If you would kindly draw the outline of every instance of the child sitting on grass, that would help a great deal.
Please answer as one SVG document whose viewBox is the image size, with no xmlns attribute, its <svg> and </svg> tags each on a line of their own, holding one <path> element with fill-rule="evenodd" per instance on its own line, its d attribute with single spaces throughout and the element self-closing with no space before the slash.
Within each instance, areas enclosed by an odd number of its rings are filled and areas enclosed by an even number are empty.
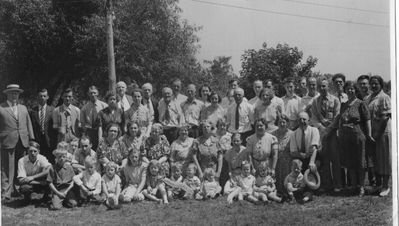
<svg viewBox="0 0 399 226">
<path fill-rule="evenodd" d="M 232 148 L 227 151 L 224 156 L 224 158 L 228 165 L 229 174 L 231 173 L 233 169 L 238 168 L 242 167 L 241 166 L 242 161 L 246 160 L 244 155 L 245 151 L 245 147 L 240 144 L 242 144 L 241 137 L 239 133 L 235 133 L 232 137 L 232 144 L 233 144 Z"/>
<path fill-rule="evenodd" d="M 118 167 L 116 163 L 115 163 L 111 161 L 106 164 L 105 168 L 106 172 L 103 176 L 102 179 L 102 190 L 104 195 L 106 199 L 106 206 L 110 209 L 116 209 L 120 208 L 119 201 L 119 196 L 121 192 L 121 181 L 120 176 L 116 175 L 116 171 Z"/>
<path fill-rule="evenodd" d="M 185 184 L 193 190 L 193 194 L 186 193 L 183 198 L 186 199 L 193 199 L 200 190 L 201 186 L 201 182 L 199 178 L 196 176 L 195 175 L 197 172 L 197 166 L 193 163 L 191 163 L 187 166 L 186 171 L 186 176 L 183 181 L 184 185 Z"/>
<path fill-rule="evenodd" d="M 163 180 L 165 174 L 161 165 L 157 160 L 151 160 L 148 167 L 146 183 L 147 183 L 147 187 L 143 191 L 143 195 L 149 200 L 158 202 L 160 204 L 165 203 L 163 204 L 168 204 L 167 192 L 166 191 L 165 184 Z"/>
<path fill-rule="evenodd" d="M 81 204 L 86 204 L 92 201 L 96 204 L 100 204 L 105 200 L 101 195 L 101 180 L 102 182 L 101 176 L 96 170 L 96 161 L 90 157 L 85 158 L 85 170 L 80 173 L 73 178 L 74 182 L 79 188 L 79 200 Z"/>
<path fill-rule="evenodd" d="M 212 199 L 217 198 L 220 194 L 222 189 L 218 181 L 215 180 L 215 174 L 216 174 L 213 168 L 206 168 L 204 171 L 204 180 L 202 183 L 200 191 L 197 195 L 196 199 Z"/>
<path fill-rule="evenodd" d="M 241 188 L 239 185 L 240 176 L 241 172 L 241 168 L 234 168 L 230 174 L 230 178 L 226 183 L 223 190 L 225 196 L 226 194 L 227 196 L 227 200 L 228 204 L 232 204 L 234 199 L 237 198 L 238 198 L 238 196 L 241 192 Z"/>
<path fill-rule="evenodd" d="M 183 182 L 182 169 L 182 164 L 178 163 L 174 163 L 172 164 L 171 165 L 171 177 L 169 178 L 171 181 L 172 182 L 178 184 Z M 167 190 L 169 199 L 176 198 L 180 198 L 183 193 L 182 189 L 180 189 L 177 185 L 173 187 L 171 186 L 167 186 Z"/>
<path fill-rule="evenodd" d="M 268 166 L 267 162 L 262 162 L 258 167 L 258 168 L 256 180 L 255 184 L 254 191 L 258 193 L 260 198 L 262 201 L 266 201 L 269 199 L 277 202 L 281 202 L 282 198 L 278 197 L 274 178 L 272 177 L 270 168 Z"/>
<path fill-rule="evenodd" d="M 139 201 L 144 200 L 144 196 L 142 192 L 144 187 L 145 187 L 147 174 L 147 164 L 142 161 L 141 154 L 139 150 L 134 150 L 132 147 L 129 151 L 128 158 L 122 161 L 122 167 L 121 174 L 124 179 L 126 183 L 124 188 L 120 196 L 120 200 L 124 202 Z"/>
<path fill-rule="evenodd" d="M 70 164 L 66 164 L 66 160 L 67 152 L 65 149 L 57 149 L 52 152 L 55 157 L 55 164 L 51 167 L 48 175 L 47 176 L 47 181 L 52 192 L 52 198 L 50 208 L 52 210 L 59 210 L 62 208 L 63 204 L 67 207 L 72 208 L 77 205 L 76 195 L 73 190 L 74 183 L 73 178 L 75 174 Z"/>
<path fill-rule="evenodd" d="M 254 187 L 256 179 L 255 178 L 251 173 L 251 165 L 249 161 L 243 161 L 241 167 L 241 176 L 239 182 L 239 186 L 241 187 L 241 191 L 238 196 L 238 200 L 241 201 L 245 199 L 250 202 L 257 204 L 259 203 L 259 201 L 257 197 L 256 198 L 257 193 L 254 193 Z"/>
<path fill-rule="evenodd" d="M 289 196 L 287 200 L 288 204 L 296 201 L 300 203 L 304 203 L 312 200 L 312 193 L 307 189 L 303 174 L 301 173 L 302 167 L 302 161 L 297 159 L 296 159 L 292 161 L 291 172 L 291 173 L 287 175 L 285 179 L 284 184 L 287 190 Z"/>
<path fill-rule="evenodd" d="M 70 149 L 72 149 L 72 145 L 71 145 L 64 141 L 62 141 L 57 144 L 57 149 L 60 150 L 65 150 L 67 151 L 66 162 L 67 163 L 71 164 L 74 157 L 73 158 L 73 154 L 71 154 L 72 150 Z M 78 146 L 78 143 L 76 143 L 76 150 Z M 71 143 L 75 140 L 77 139 L 75 137 L 75 139 L 71 141 Z M 74 145 L 75 147 L 75 142 Z"/>
</svg>

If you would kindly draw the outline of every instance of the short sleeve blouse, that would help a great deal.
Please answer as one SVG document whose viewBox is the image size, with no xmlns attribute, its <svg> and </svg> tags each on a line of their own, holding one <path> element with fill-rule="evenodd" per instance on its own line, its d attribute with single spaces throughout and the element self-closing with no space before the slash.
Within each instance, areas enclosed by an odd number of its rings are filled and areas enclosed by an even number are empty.
<svg viewBox="0 0 399 226">
<path fill-rule="evenodd" d="M 266 161 L 270 161 L 268 162 L 271 163 L 272 151 L 272 146 L 277 145 L 278 143 L 277 138 L 269 133 L 265 133 L 262 137 L 258 138 L 259 137 L 255 134 L 251 135 L 247 140 L 247 151 L 248 153 L 252 158 L 254 165 L 256 169 L 258 165 L 260 162 Z"/>
<path fill-rule="evenodd" d="M 341 108 L 341 113 L 340 122 L 341 124 L 345 123 L 345 124 L 349 123 L 358 124 L 363 123 L 370 119 L 370 114 L 368 109 L 366 105 L 362 100 L 357 99 L 353 101 L 355 102 L 349 103 L 349 101 L 343 104 Z"/>
<path fill-rule="evenodd" d="M 188 137 L 185 141 L 181 141 L 180 139 L 175 140 L 172 144 L 171 147 L 171 161 L 174 162 L 179 162 L 183 164 L 188 162 L 191 161 L 191 149 L 194 139 L 195 138 Z"/>
<path fill-rule="evenodd" d="M 161 135 L 158 143 L 155 143 L 155 142 L 151 137 L 146 140 L 143 148 L 144 150 L 144 156 L 146 156 L 150 161 L 153 160 L 158 160 L 163 157 L 165 156 L 169 158 L 170 154 L 170 147 L 169 143 L 167 139 L 164 135 Z"/>
<path fill-rule="evenodd" d="M 205 136 L 201 136 L 194 140 L 192 148 L 194 154 L 198 155 L 197 156 L 198 161 L 201 167 L 201 169 L 210 168 L 216 168 L 218 161 L 218 156 L 222 154 L 222 152 L 220 148 L 219 139 L 215 136 L 211 136 L 208 138 L 203 137 Z"/>
<path fill-rule="evenodd" d="M 128 153 L 126 147 L 123 142 L 119 141 L 121 140 L 116 140 L 111 144 L 106 140 L 108 139 L 102 139 L 98 146 L 97 153 L 98 160 L 99 159 L 106 158 L 110 161 L 112 161 L 118 164 L 119 165 L 121 165 L 123 159 L 128 157 Z"/>
</svg>

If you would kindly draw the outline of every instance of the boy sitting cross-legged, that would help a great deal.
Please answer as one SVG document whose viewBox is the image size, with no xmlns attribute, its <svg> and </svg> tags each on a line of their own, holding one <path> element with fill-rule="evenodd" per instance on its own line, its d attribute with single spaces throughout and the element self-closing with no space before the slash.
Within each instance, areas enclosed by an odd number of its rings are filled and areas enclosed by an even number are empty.
<svg viewBox="0 0 399 226">
<path fill-rule="evenodd" d="M 63 202 L 67 208 L 68 207 L 72 208 L 77 205 L 76 196 L 73 189 L 74 184 L 73 179 L 75 174 L 71 165 L 67 163 L 67 150 L 63 149 L 57 149 L 52 152 L 55 157 L 55 163 L 50 169 L 49 173 L 47 177 L 47 181 L 49 182 L 49 186 L 52 192 L 52 197 L 50 209 L 53 210 L 58 210 L 62 208 Z"/>
</svg>

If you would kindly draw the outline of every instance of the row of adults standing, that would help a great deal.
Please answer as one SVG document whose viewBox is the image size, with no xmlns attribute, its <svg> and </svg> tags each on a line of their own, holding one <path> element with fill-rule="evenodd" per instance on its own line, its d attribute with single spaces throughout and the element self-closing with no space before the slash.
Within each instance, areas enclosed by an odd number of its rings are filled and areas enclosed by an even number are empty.
<svg viewBox="0 0 399 226">
<path fill-rule="evenodd" d="M 131 96 L 126 94 L 126 83 L 118 82 L 116 92 L 112 91 L 105 96 L 106 104 L 98 99 L 98 89 L 94 86 L 89 87 L 88 94 L 90 101 L 80 109 L 72 105 L 73 95 L 72 89 L 65 90 L 62 96 L 63 104 L 57 108 L 47 105 L 48 96 L 47 89 L 40 90 L 38 94 L 38 105 L 28 112 L 25 106 L 18 104 L 19 94 L 23 92 L 17 84 L 8 85 L 4 92 L 7 96 L 7 101 L 0 106 L 0 127 L 2 186 L 2 197 L 10 199 L 15 175 L 16 161 L 24 155 L 29 139 L 36 139 L 40 144 L 42 153 L 51 161 L 53 158 L 51 152 L 59 141 L 70 141 L 83 133 L 90 138 L 94 150 L 99 149 L 100 157 L 106 157 L 117 162 L 121 161 L 125 154 L 114 155 L 114 150 L 123 145 L 138 146 L 137 136 L 138 132 L 149 147 L 146 155 L 158 159 L 170 155 L 172 159 L 183 159 L 186 152 L 177 152 L 189 148 L 198 150 L 201 155 L 193 157 L 201 169 L 210 163 L 217 166 L 218 177 L 221 172 L 222 154 L 228 150 L 230 143 L 226 141 L 226 134 L 239 133 L 244 145 L 250 135 L 254 133 L 254 122 L 258 119 L 264 119 L 266 132 L 276 140 L 249 139 L 249 145 L 255 145 L 256 152 L 252 152 L 253 161 L 271 159 L 271 165 L 278 175 L 282 177 L 289 173 L 289 166 L 275 167 L 283 162 L 289 162 L 291 158 L 301 158 L 307 154 L 295 156 L 290 149 L 291 132 L 298 127 L 299 112 L 306 111 L 310 116 L 310 124 L 319 130 L 322 142 L 316 146 L 321 157 L 322 188 L 327 189 L 333 188 L 339 190 L 348 182 L 342 175 L 342 168 L 347 168 L 353 185 L 364 186 L 364 173 L 368 169 L 370 181 L 383 186 L 383 192 L 389 192 L 388 181 L 391 173 L 390 162 L 390 97 L 383 92 L 383 79 L 379 76 L 360 76 L 357 84 L 349 82 L 345 83 L 345 76 L 338 74 L 332 78 L 338 92 L 335 96 L 329 93 L 328 80 L 322 79 L 319 85 L 320 94 L 317 90 L 317 80 L 312 77 L 301 80 L 302 92 L 295 95 L 295 80 L 289 79 L 283 83 L 287 94 L 281 98 L 275 96 L 273 81 L 254 81 L 255 98 L 247 100 L 236 79 L 229 82 L 230 90 L 223 99 L 208 86 L 204 85 L 199 88 L 199 99 L 196 98 L 196 85 L 188 84 L 186 96 L 180 93 L 182 86 L 181 81 L 177 79 L 172 82 L 171 88 L 165 87 L 162 91 L 162 100 L 156 101 L 152 95 L 152 85 L 146 82 L 141 89 L 134 89 Z M 172 153 L 163 151 L 165 143 L 172 144 Z M 199 130 L 200 122 L 205 122 L 206 129 Z M 117 139 L 122 133 L 126 133 L 123 139 Z M 299 135 L 297 143 L 304 143 Z M 193 139 L 187 137 L 197 138 L 193 147 Z M 356 93 L 358 86 L 361 92 Z"/>
</svg>

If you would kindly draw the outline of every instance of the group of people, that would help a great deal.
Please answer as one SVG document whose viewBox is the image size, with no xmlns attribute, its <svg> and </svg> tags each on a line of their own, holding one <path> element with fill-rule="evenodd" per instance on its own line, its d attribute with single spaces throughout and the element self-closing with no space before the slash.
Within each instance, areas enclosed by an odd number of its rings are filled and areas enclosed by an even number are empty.
<svg viewBox="0 0 399 226">
<path fill-rule="evenodd" d="M 71 207 L 89 202 L 104 203 L 110 208 L 117 208 L 122 203 L 147 199 L 161 203 L 167 203 L 172 199 L 208 199 L 226 195 L 229 204 L 236 200 L 247 200 L 254 203 L 281 202 L 306 202 L 312 200 L 312 192 L 339 192 L 344 189 L 356 190 L 360 197 L 366 194 L 365 183 L 367 173 L 369 185 L 383 197 L 390 193 L 389 183 L 391 169 L 390 98 L 383 90 L 384 80 L 379 76 L 360 75 L 357 82 L 347 81 L 343 74 L 337 74 L 331 79 L 337 93 L 330 93 L 329 79 L 310 77 L 301 79 L 299 89 L 295 89 L 296 80 L 288 78 L 283 81 L 286 94 L 280 98 L 276 96 L 273 81 L 253 81 L 255 98 L 247 99 L 237 80 L 230 80 L 228 94 L 223 98 L 208 85 L 202 85 L 198 90 L 195 84 L 187 84 L 185 95 L 181 93 L 182 83 L 178 78 L 162 89 L 162 98 L 158 101 L 152 96 L 153 88 L 149 82 L 128 92 L 125 82 L 118 82 L 116 90 L 107 92 L 104 103 L 98 99 L 99 91 L 94 85 L 88 88 L 89 101 L 80 109 L 73 105 L 73 89 L 66 89 L 62 95 L 63 104 L 55 108 L 47 104 L 49 97 L 47 90 L 43 89 L 38 92 L 38 105 L 29 110 L 18 102 L 19 96 L 23 91 L 17 84 L 10 84 L 4 91 L 8 100 L 0 106 L 1 179 L 2 200 L 9 201 L 14 194 L 23 193 L 25 201 L 29 203 L 32 192 L 43 192 L 43 202 L 51 201 L 50 209 L 60 209 L 63 205 Z"/>
</svg>

